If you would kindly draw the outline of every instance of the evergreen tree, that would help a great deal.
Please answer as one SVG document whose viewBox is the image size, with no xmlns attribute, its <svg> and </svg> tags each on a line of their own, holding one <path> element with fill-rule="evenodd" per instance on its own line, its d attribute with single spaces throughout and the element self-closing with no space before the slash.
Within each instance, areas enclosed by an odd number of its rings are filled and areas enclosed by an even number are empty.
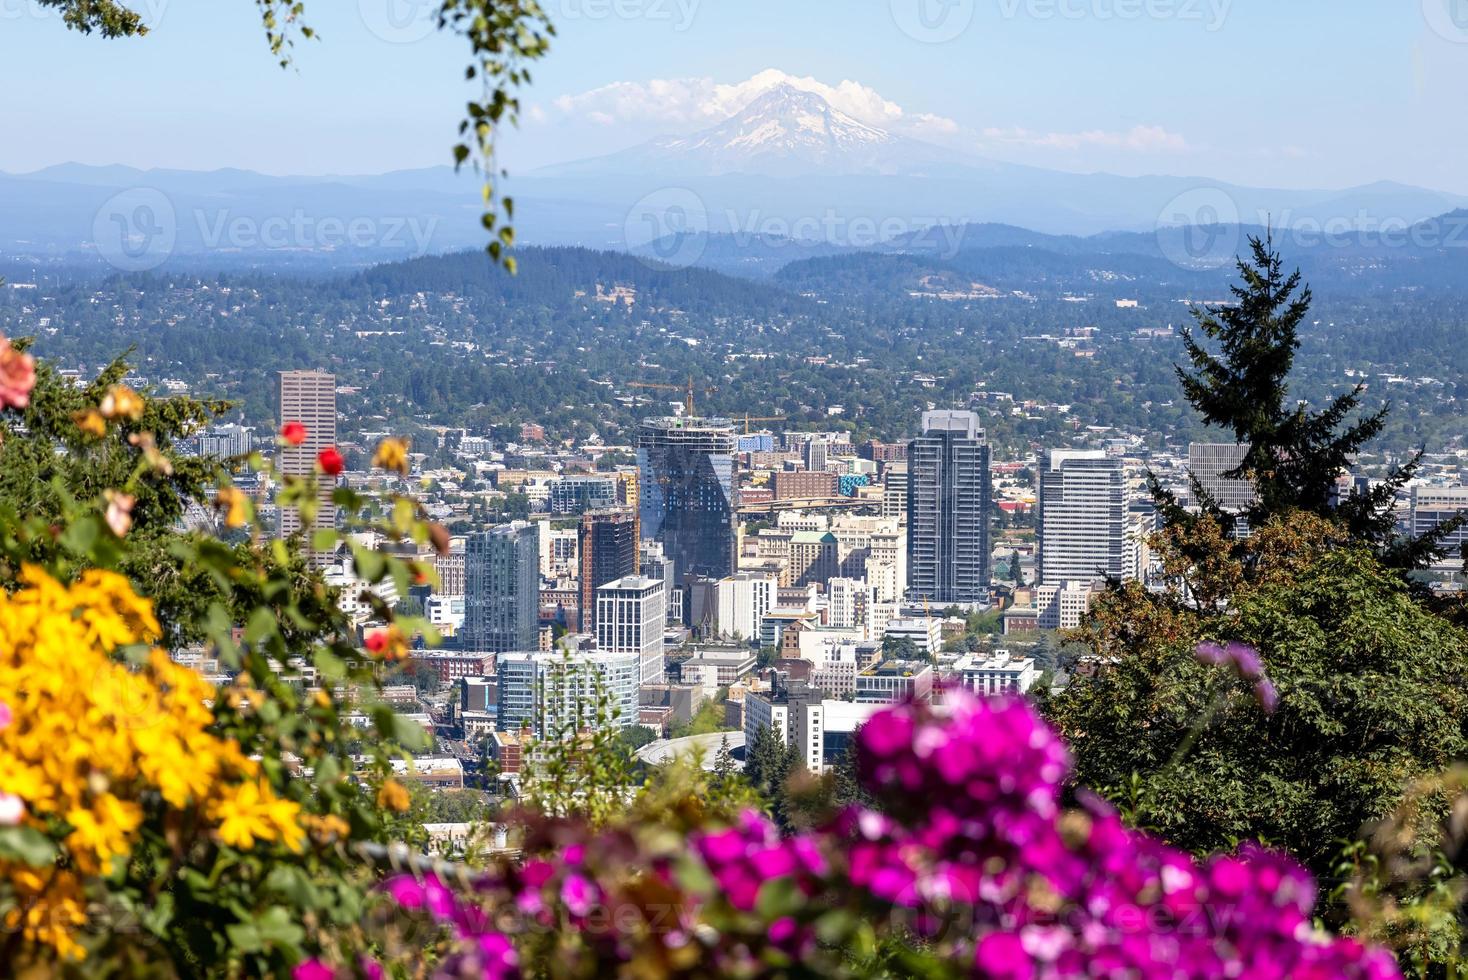
<svg viewBox="0 0 1468 980">
<path fill-rule="evenodd" d="M 1011 558 L 1008 577 L 1018 586 L 1024 585 L 1024 579 L 1020 556 L 1016 551 Z"/>
<path fill-rule="evenodd" d="M 728 741 L 728 735 L 721 737 L 720 746 L 715 759 L 713 771 L 714 784 L 721 787 L 725 785 L 734 777 L 736 769 Z"/>
<path fill-rule="evenodd" d="M 1204 340 L 1189 328 L 1183 338 L 1191 369 L 1175 368 L 1186 398 L 1209 425 L 1230 431 L 1246 451 L 1239 467 L 1225 475 L 1251 482 L 1257 498 L 1246 515 L 1251 526 L 1262 526 L 1277 516 L 1300 510 L 1336 519 L 1352 539 L 1370 544 L 1391 567 L 1418 567 L 1441 556 L 1440 542 L 1456 525 L 1445 526 L 1419 539 L 1398 542 L 1395 537 L 1394 499 L 1417 471 L 1422 453 L 1392 471 L 1377 488 L 1338 501 L 1337 482 L 1363 446 L 1382 432 L 1389 408 L 1357 418 L 1365 385 L 1334 398 L 1323 410 L 1313 411 L 1303 402 L 1289 403 L 1288 380 L 1299 345 L 1299 327 L 1309 313 L 1313 297 L 1297 270 L 1287 276 L 1271 238 L 1250 237 L 1251 258 L 1237 260 L 1241 283 L 1230 287 L 1236 302 L 1192 311 Z M 1188 517 L 1154 479 L 1151 487 L 1169 523 L 1187 523 Z M 1216 519 L 1225 516 L 1195 479 L 1193 492 Z"/>
</svg>

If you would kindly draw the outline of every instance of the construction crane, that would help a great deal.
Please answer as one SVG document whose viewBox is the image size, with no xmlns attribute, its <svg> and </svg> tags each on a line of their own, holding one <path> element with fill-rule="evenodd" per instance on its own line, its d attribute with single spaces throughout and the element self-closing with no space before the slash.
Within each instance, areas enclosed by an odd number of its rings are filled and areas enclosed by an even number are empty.
<svg viewBox="0 0 1468 980">
<path fill-rule="evenodd" d="M 687 415 L 690 419 L 695 416 L 694 407 L 694 399 L 695 389 L 693 377 L 690 375 L 686 386 L 646 382 L 631 382 L 628 387 L 648 389 L 685 392 L 685 406 Z M 697 389 L 704 394 L 709 394 L 718 390 L 710 386 L 709 388 Z"/>
<path fill-rule="evenodd" d="M 751 433 L 750 422 L 781 421 L 787 420 L 788 416 L 783 415 L 759 417 L 746 414 L 744 417 L 744 435 L 748 435 Z"/>
</svg>

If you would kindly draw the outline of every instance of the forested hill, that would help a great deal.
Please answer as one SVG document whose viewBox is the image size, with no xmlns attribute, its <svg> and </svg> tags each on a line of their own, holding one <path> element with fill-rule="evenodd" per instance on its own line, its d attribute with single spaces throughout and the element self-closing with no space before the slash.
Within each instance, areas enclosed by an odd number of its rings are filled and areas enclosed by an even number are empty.
<svg viewBox="0 0 1468 980">
<path fill-rule="evenodd" d="M 716 413 L 788 416 L 793 427 L 846 428 L 857 438 L 905 439 L 928 407 L 972 405 L 986 409 L 989 435 L 1001 447 L 1025 449 L 1111 428 L 1174 441 L 1203 433 L 1179 396 L 1172 366 L 1183 358 L 1177 331 L 1189 320 L 1187 302 L 1226 298 L 1229 268 L 1189 273 L 1155 256 L 1124 252 L 1098 258 L 1011 242 L 951 256 L 863 253 L 798 260 L 773 279 L 753 281 L 698 268 L 674 269 L 627 255 L 572 248 L 518 248 L 519 275 L 508 276 L 479 251 L 400 262 L 330 279 L 253 274 L 155 275 L 29 282 L 21 275 L 0 291 L 0 330 L 10 336 L 35 336 L 37 351 L 85 374 L 127 347 L 148 382 L 180 381 L 196 392 L 234 399 L 248 422 L 272 423 L 278 370 L 318 366 L 338 374 L 346 430 L 438 424 L 511 435 L 523 420 L 540 421 L 556 437 L 627 438 L 637 418 L 665 410 L 678 394 L 630 387 L 634 381 L 682 385 L 690 375 L 703 390 L 698 408 Z M 1364 379 L 1369 403 L 1396 405 L 1384 444 L 1441 447 L 1462 440 L 1460 379 L 1468 376 L 1468 326 L 1459 294 L 1431 274 L 1412 285 L 1350 290 L 1336 274 L 1315 282 L 1316 314 L 1304 328 L 1293 393 L 1317 402 Z M 1404 254 L 1381 276 L 1409 283 L 1412 261 L 1420 272 L 1449 257 Z"/>
<path fill-rule="evenodd" d="M 512 277 L 485 260 L 484 253 L 476 251 L 426 257 L 378 266 L 357 274 L 352 280 L 364 284 L 376 299 L 420 292 L 454 292 L 472 301 L 493 300 L 508 306 L 560 307 L 597 295 L 598 284 L 606 296 L 615 285 L 635 289 L 634 306 L 670 310 L 696 309 L 710 314 L 752 316 L 786 315 L 809 309 L 809 304 L 786 290 L 733 278 L 704 268 L 678 268 L 628 254 L 569 247 L 546 248 L 526 247 L 516 249 L 517 271 Z"/>
</svg>

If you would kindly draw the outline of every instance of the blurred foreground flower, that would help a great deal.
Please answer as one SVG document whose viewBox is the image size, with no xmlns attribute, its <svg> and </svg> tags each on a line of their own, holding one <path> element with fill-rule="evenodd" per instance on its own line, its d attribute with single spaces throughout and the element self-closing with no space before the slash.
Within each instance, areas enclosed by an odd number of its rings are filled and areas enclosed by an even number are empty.
<svg viewBox="0 0 1468 980">
<path fill-rule="evenodd" d="M 103 492 L 106 503 L 105 520 L 110 530 L 119 538 L 125 537 L 132 525 L 132 512 L 137 499 L 132 495 L 110 489 Z"/>
<path fill-rule="evenodd" d="M 308 434 L 306 427 L 300 421 L 288 421 L 281 426 L 280 434 L 282 441 L 291 446 L 299 446 L 305 442 Z"/>
<path fill-rule="evenodd" d="M 393 878 L 383 888 L 402 911 L 438 923 L 447 953 L 435 977 L 519 976 L 519 963 L 556 963 L 552 973 L 568 976 L 861 976 L 874 947 L 896 950 L 897 975 L 1047 978 L 1125 977 L 1146 980 L 1225 977 L 1388 980 L 1400 974 L 1389 953 L 1318 931 L 1312 919 L 1316 894 L 1313 878 L 1291 858 L 1251 845 L 1200 861 L 1126 825 L 1114 810 L 1082 790 L 1079 810 L 1061 806 L 1071 767 L 1065 743 L 1020 699 L 980 700 L 958 689 L 947 692 L 942 714 L 925 703 L 901 704 L 874 714 L 857 734 L 857 778 L 882 811 L 851 806 L 827 827 L 786 836 L 759 811 L 747 810 L 731 826 L 699 828 L 686 836 L 648 825 L 645 815 L 599 831 L 574 819 L 548 816 L 527 821 L 525 852 L 457 891 L 434 876 Z"/>
<path fill-rule="evenodd" d="M 213 735 L 214 716 L 208 706 L 220 693 L 193 670 L 173 663 L 161 649 L 148 650 L 135 668 L 112 657 L 119 648 L 155 642 L 162 632 L 150 602 L 136 595 L 125 578 L 109 571 L 86 571 L 71 585 L 62 585 L 34 566 L 24 567 L 19 592 L 0 595 L 0 700 L 12 708 L 14 719 L 0 739 L 0 819 L 42 843 L 40 847 L 0 855 L 0 886 L 6 890 L 5 924 L 26 940 L 46 944 L 65 956 L 81 955 L 72 930 L 87 922 L 86 888 L 112 874 L 138 843 L 145 814 L 160 812 L 172 823 L 224 821 L 218 828 L 224 843 L 244 848 L 264 843 L 299 844 L 298 805 L 276 796 L 253 760 L 243 755 L 237 742 Z"/>
<path fill-rule="evenodd" d="M 323 473 L 330 476 L 336 476 L 343 472 L 345 465 L 345 460 L 335 446 L 328 446 L 320 451 L 317 456 L 317 464 Z"/>
<path fill-rule="evenodd" d="M 107 420 L 122 418 L 133 420 L 141 419 L 145 406 L 144 400 L 138 393 L 126 385 L 118 384 L 110 386 L 100 405 L 100 414 Z"/>
<path fill-rule="evenodd" d="M 395 471 L 404 476 L 409 475 L 408 450 L 408 443 L 404 440 L 396 438 L 386 438 L 379 443 L 373 456 L 372 465 L 386 470 Z"/>
<path fill-rule="evenodd" d="M 4 335 L 0 333 L 0 409 L 7 407 L 23 409 L 29 405 L 30 394 L 35 384 L 35 362 L 31 355 L 15 350 Z"/>
</svg>

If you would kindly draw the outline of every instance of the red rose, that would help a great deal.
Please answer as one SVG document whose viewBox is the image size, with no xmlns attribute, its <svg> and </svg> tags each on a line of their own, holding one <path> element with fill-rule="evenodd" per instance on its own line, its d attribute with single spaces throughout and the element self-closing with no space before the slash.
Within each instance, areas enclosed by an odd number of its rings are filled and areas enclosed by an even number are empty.
<svg viewBox="0 0 1468 980">
<path fill-rule="evenodd" d="M 365 638 L 365 646 L 367 650 L 375 654 L 381 655 L 388 649 L 389 639 L 387 631 L 379 629 L 367 634 Z"/>
<path fill-rule="evenodd" d="M 300 421 L 288 421 L 281 427 L 280 434 L 283 441 L 292 446 L 299 446 L 306 440 L 308 433 L 306 427 Z"/>
<path fill-rule="evenodd" d="M 326 474 L 332 476 L 339 475 L 344 469 L 344 459 L 335 446 L 328 446 L 319 452 L 317 456 L 317 466 Z"/>
</svg>

